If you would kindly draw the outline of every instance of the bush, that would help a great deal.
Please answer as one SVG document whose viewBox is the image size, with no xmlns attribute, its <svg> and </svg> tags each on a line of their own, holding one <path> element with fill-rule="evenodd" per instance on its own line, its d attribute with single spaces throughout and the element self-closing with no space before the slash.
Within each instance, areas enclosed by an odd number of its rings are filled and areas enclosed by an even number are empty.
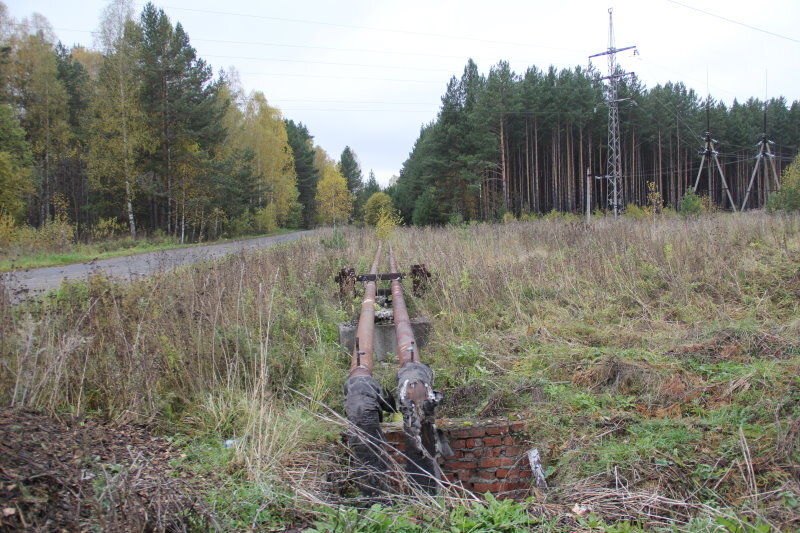
<svg viewBox="0 0 800 533">
<path fill-rule="evenodd" d="M 684 217 L 700 215 L 703 211 L 702 201 L 701 197 L 697 195 L 692 187 L 689 187 L 681 200 L 679 212 Z"/>
<path fill-rule="evenodd" d="M 231 220 L 228 229 L 229 236 L 234 237 L 251 234 L 253 233 L 254 223 L 253 215 L 247 208 L 243 213 Z"/>
<path fill-rule="evenodd" d="M 643 208 L 632 203 L 629 203 L 625 209 L 625 215 L 636 220 L 641 220 L 649 217 L 649 213 L 647 208 Z"/>
<path fill-rule="evenodd" d="M 96 225 L 90 230 L 92 238 L 99 241 L 111 239 L 121 234 L 125 231 L 125 225 L 115 218 L 100 218 Z"/>
<path fill-rule="evenodd" d="M 0 247 L 8 247 L 12 243 L 15 232 L 15 227 L 14 218 L 9 214 L 4 212 L 0 212 Z"/>
<path fill-rule="evenodd" d="M 771 194 L 768 199 L 767 206 L 770 211 L 779 211 L 796 212 L 800 211 L 800 154 L 795 159 L 783 172 L 781 190 Z"/>
<path fill-rule="evenodd" d="M 257 210 L 254 218 L 256 230 L 260 233 L 274 233 L 278 228 L 276 208 L 275 203 L 271 203 L 263 208 Z"/>
<path fill-rule="evenodd" d="M 393 202 L 391 198 L 388 194 L 379 191 L 373 194 L 367 201 L 364 207 L 364 222 L 370 226 L 376 226 L 383 212 L 392 213 L 394 212 Z"/>
</svg>

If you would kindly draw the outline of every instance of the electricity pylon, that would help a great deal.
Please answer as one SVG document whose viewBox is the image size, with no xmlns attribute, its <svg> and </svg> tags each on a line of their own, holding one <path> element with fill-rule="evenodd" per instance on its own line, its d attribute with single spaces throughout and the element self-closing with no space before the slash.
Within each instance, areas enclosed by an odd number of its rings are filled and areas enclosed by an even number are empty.
<svg viewBox="0 0 800 533">
<path fill-rule="evenodd" d="M 761 162 L 763 159 L 765 170 L 766 175 L 769 169 L 771 169 L 776 191 L 780 189 L 780 185 L 776 171 L 774 159 L 775 155 L 771 152 L 770 145 L 775 143 L 767 138 L 767 128 L 766 103 L 765 101 L 764 118 L 764 131 L 758 144 L 759 148 L 756 157 L 756 163 L 740 210 L 744 211 L 756 176 Z M 768 178 L 765 174 L 764 186 L 766 187 Z M 771 165 L 767 167 L 767 159 Z"/>
<path fill-rule="evenodd" d="M 715 149 L 714 145 L 717 141 L 712 138 L 710 131 L 710 124 L 708 102 L 708 96 L 706 102 L 706 110 L 707 126 L 704 139 L 705 143 L 704 149 L 700 152 L 702 156 L 701 162 L 693 189 L 696 193 L 706 159 L 709 159 L 708 166 L 708 179 L 709 195 L 710 197 L 712 182 L 711 184 L 712 171 L 711 158 L 715 164 L 720 174 L 723 186 L 733 210 L 735 212 L 737 211 L 735 203 L 733 199 L 722 168 L 719 162 L 718 153 Z"/>
<path fill-rule="evenodd" d="M 618 90 L 619 80 L 633 74 L 633 72 L 617 73 L 616 53 L 632 49 L 637 49 L 635 45 L 616 49 L 613 28 L 613 9 L 609 7 L 609 45 L 607 51 L 589 56 L 590 63 L 592 58 L 608 55 L 608 76 L 601 78 L 608 81 L 606 88 L 606 98 L 605 102 L 609 109 L 608 132 L 608 155 L 605 179 L 608 183 L 607 199 L 609 208 L 613 209 L 616 218 L 623 206 L 623 193 L 621 172 L 622 168 L 620 142 L 620 135 L 618 103 L 627 100 L 618 98 Z"/>
</svg>

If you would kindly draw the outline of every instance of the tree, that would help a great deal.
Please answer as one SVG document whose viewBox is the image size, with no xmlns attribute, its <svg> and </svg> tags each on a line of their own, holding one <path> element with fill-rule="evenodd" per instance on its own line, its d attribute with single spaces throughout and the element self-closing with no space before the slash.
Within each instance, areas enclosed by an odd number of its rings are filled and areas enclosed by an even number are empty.
<svg viewBox="0 0 800 533">
<path fill-rule="evenodd" d="M 318 184 L 316 197 L 317 209 L 317 222 L 321 225 L 333 224 L 334 225 L 348 223 L 353 207 L 353 196 L 348 189 L 345 177 L 332 165 L 327 165 Z"/>
<path fill-rule="evenodd" d="M 298 199 L 303 209 L 302 216 L 305 227 L 310 227 L 314 224 L 315 204 L 315 196 L 319 172 L 314 164 L 315 154 L 314 150 L 313 139 L 305 125 L 287 119 L 285 123 L 288 142 L 292 150 L 297 178 Z"/>
<path fill-rule="evenodd" d="M 366 201 L 364 208 L 364 221 L 367 225 L 374 226 L 377 224 L 382 214 L 394 214 L 394 210 L 391 197 L 387 194 L 383 192 L 376 192 Z"/>
<path fill-rule="evenodd" d="M 360 190 L 363 186 L 363 178 L 361 169 L 356 154 L 347 145 L 342 152 L 338 167 L 339 172 L 346 178 L 348 190 L 354 195 L 357 195 Z"/>
<path fill-rule="evenodd" d="M 12 73 L 16 105 L 22 110 L 20 123 L 30 139 L 34 164 L 35 185 L 37 189 L 36 198 L 38 202 L 38 223 L 43 223 L 50 219 L 50 201 L 57 190 L 58 168 L 59 159 L 66 153 L 70 135 L 68 121 L 67 92 L 58 77 L 57 59 L 51 43 L 46 40 L 46 33 L 42 30 L 35 35 L 28 35 L 21 37 L 14 54 Z"/>
<path fill-rule="evenodd" d="M 185 166 L 187 156 L 207 160 L 215 148 L 223 139 L 224 131 L 220 125 L 224 111 L 216 100 L 218 85 L 212 82 L 212 71 L 205 61 L 197 57 L 195 49 L 190 45 L 188 36 L 179 22 L 173 27 L 163 10 L 148 2 L 141 15 L 142 36 L 137 73 L 142 81 L 141 100 L 147 119 L 149 129 L 154 132 L 156 142 L 152 154 L 147 160 L 147 168 L 154 177 L 148 187 L 151 197 L 154 226 L 165 225 L 168 233 L 177 234 L 179 218 L 183 218 L 175 197 L 175 191 L 184 189 L 188 185 L 178 183 L 173 162 L 180 160 Z M 179 150 L 189 150 L 182 155 Z"/>
<path fill-rule="evenodd" d="M 0 105 L 0 216 L 7 215 L 20 221 L 24 213 L 26 196 L 33 193 L 33 185 L 31 177 L 31 158 L 30 147 L 25 138 L 25 133 L 7 105 Z"/>
<path fill-rule="evenodd" d="M 263 181 L 266 193 L 266 204 L 275 204 L 275 214 L 277 222 L 282 227 L 286 225 L 293 205 L 298 198 L 297 181 L 291 147 L 288 141 L 286 126 L 279 111 L 269 105 L 263 93 L 255 92 L 248 100 L 244 114 L 244 122 L 241 140 L 242 145 L 251 148 L 254 153 L 254 171 Z"/>
<path fill-rule="evenodd" d="M 95 187 L 113 198 L 119 198 L 125 211 L 131 236 L 136 238 L 136 223 L 134 213 L 134 202 L 137 192 L 136 176 L 140 173 L 140 157 L 153 149 L 153 136 L 147 125 L 147 117 L 138 97 L 141 90 L 140 80 L 136 72 L 141 32 L 131 19 L 132 11 L 127 10 L 124 2 L 114 2 L 106 9 L 105 18 L 101 26 L 105 54 L 97 85 L 97 95 L 92 104 L 91 136 L 88 163 L 90 179 Z"/>
</svg>

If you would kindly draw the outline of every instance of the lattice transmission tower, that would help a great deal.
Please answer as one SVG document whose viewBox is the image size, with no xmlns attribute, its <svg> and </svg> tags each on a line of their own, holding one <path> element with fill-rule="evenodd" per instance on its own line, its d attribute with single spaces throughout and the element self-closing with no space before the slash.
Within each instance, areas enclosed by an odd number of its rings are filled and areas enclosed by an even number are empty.
<svg viewBox="0 0 800 533">
<path fill-rule="evenodd" d="M 619 103 L 628 100 L 627 98 L 618 98 L 619 81 L 626 76 L 633 75 L 633 72 L 617 73 L 618 65 L 616 59 L 616 53 L 633 49 L 636 55 L 636 45 L 616 49 L 615 44 L 613 25 L 613 9 L 609 7 L 609 45 L 607 51 L 589 56 L 590 63 L 592 58 L 603 56 L 608 56 L 608 75 L 601 79 L 608 81 L 605 88 L 606 97 L 604 102 L 608 107 L 609 116 L 608 121 L 608 153 L 606 171 L 606 175 L 599 177 L 607 180 L 607 205 L 613 211 L 616 218 L 624 205 L 622 181 L 622 161 L 620 144 Z"/>
</svg>

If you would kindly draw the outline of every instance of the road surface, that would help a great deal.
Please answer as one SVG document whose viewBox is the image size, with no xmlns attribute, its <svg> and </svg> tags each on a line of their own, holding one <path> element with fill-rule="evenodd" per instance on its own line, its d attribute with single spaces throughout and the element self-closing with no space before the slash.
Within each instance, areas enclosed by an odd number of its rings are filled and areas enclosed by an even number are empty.
<svg viewBox="0 0 800 533">
<path fill-rule="evenodd" d="M 173 269 L 182 265 L 219 258 L 238 252 L 262 249 L 280 243 L 288 242 L 312 234 L 313 230 L 264 237 L 191 247 L 178 248 L 114 258 L 54 267 L 48 267 L 0 273 L 0 278 L 7 289 L 12 302 L 17 302 L 34 295 L 57 288 L 65 280 L 84 280 L 91 274 L 102 272 L 107 276 L 118 280 L 129 281 Z"/>
</svg>

